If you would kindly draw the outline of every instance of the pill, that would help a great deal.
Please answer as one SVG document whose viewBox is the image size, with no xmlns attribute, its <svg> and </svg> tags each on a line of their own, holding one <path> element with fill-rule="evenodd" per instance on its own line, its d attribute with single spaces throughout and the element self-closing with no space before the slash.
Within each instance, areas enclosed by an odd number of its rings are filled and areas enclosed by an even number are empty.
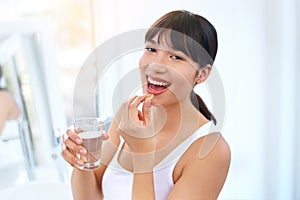
<svg viewBox="0 0 300 200">
<path fill-rule="evenodd" d="M 147 95 L 145 99 L 145 100 L 149 100 L 153 98 L 155 96 L 152 94 L 147 94 Z"/>
</svg>

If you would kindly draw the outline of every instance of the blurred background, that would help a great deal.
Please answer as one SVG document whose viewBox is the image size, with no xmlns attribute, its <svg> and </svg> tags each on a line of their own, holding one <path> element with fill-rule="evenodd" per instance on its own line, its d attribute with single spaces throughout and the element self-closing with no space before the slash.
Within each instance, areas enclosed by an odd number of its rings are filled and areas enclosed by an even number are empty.
<svg viewBox="0 0 300 200">
<path fill-rule="evenodd" d="M 211 21 L 217 30 L 219 39 L 219 48 L 215 64 L 222 79 L 226 98 L 226 117 L 222 132 L 231 147 L 232 161 L 228 177 L 219 198 L 229 200 L 300 200 L 300 137 L 299 133 L 300 115 L 300 76 L 300 0 L 247 0 L 241 1 L 233 0 L 213 1 L 171 0 L 161 1 L 155 0 L 147 2 L 135 0 L 120 1 L 84 0 L 0 0 L 0 61 L 4 74 L 0 84 L 10 92 L 19 106 L 21 113 L 18 119 L 8 121 L 0 137 L 0 199 L 72 199 L 70 189 L 70 168 L 60 157 L 60 135 L 68 126 L 72 125 L 73 115 L 73 90 L 77 75 L 82 65 L 93 50 L 107 40 L 123 32 L 149 27 L 158 17 L 172 10 L 183 9 L 202 15 Z M 119 81 L 118 73 L 113 72 L 115 79 L 110 82 Z"/>
</svg>

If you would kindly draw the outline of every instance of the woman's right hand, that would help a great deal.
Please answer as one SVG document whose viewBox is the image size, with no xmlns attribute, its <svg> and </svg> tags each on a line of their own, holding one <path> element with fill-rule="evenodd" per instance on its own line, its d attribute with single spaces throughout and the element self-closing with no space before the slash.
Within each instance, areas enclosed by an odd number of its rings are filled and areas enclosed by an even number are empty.
<svg viewBox="0 0 300 200">
<path fill-rule="evenodd" d="M 72 129 L 68 129 L 64 135 L 63 134 L 62 151 L 62 156 L 70 165 L 74 167 L 78 166 L 82 166 L 84 164 L 83 161 L 76 157 L 76 153 L 79 154 L 84 155 L 88 152 L 86 150 L 82 145 L 82 141 L 81 139 L 76 132 Z"/>
</svg>

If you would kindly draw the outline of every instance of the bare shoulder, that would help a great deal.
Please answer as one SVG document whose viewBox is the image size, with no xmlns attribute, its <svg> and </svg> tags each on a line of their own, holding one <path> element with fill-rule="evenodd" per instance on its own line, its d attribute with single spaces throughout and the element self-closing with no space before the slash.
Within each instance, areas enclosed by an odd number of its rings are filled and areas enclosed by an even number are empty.
<svg viewBox="0 0 300 200">
<path fill-rule="evenodd" d="M 0 101 L 8 101 L 10 99 L 10 95 L 5 91 L 4 90 L 0 90 Z"/>
<path fill-rule="evenodd" d="M 231 153 L 230 148 L 227 142 L 223 136 L 218 132 L 214 132 L 216 133 L 211 133 L 203 137 L 198 139 L 194 144 L 195 145 L 195 149 L 200 149 L 199 154 L 199 160 L 204 159 L 207 157 L 214 157 L 217 159 L 226 161 L 226 160 L 231 158 Z"/>
<path fill-rule="evenodd" d="M 211 133 L 205 136 L 200 138 L 193 143 L 187 151 L 187 158 L 186 167 L 191 166 L 195 166 L 189 169 L 194 170 L 194 173 L 197 173 L 199 169 L 210 171 L 214 170 L 216 174 L 223 172 L 223 175 L 226 176 L 230 165 L 231 157 L 231 151 L 229 146 L 227 142 L 221 133 L 215 132 L 216 133 Z"/>
<path fill-rule="evenodd" d="M 0 102 L 5 103 L 4 105 L 8 105 L 10 106 L 15 104 L 15 101 L 11 94 L 6 91 L 0 90 Z"/>
<path fill-rule="evenodd" d="M 224 138 L 220 133 L 212 133 L 200 138 L 193 143 L 183 155 L 173 173 L 173 177 L 175 184 L 173 189 L 170 194 L 170 199 L 176 199 L 175 197 L 182 194 L 182 198 L 187 197 L 190 199 L 198 199 L 201 197 L 203 197 L 199 199 L 218 199 L 217 198 L 225 182 L 229 169 L 231 157 L 231 153 L 230 148 L 228 144 Z"/>
<path fill-rule="evenodd" d="M 13 97 L 6 91 L 0 91 L 0 105 L 4 105 L 1 107 L 2 112 L 6 113 L 7 117 L 7 119 L 16 119 L 20 114 L 20 112 L 18 106 L 15 101 Z"/>
<path fill-rule="evenodd" d="M 221 133 L 215 132 L 216 133 L 211 133 L 196 140 L 187 150 L 183 155 L 182 160 L 184 161 L 185 165 L 191 164 L 193 165 L 198 163 L 201 164 L 209 165 L 210 161 L 214 160 L 214 162 L 217 162 L 221 164 L 223 161 L 225 165 L 226 163 L 230 162 L 231 158 L 231 151 L 229 146 L 227 142 Z"/>
</svg>

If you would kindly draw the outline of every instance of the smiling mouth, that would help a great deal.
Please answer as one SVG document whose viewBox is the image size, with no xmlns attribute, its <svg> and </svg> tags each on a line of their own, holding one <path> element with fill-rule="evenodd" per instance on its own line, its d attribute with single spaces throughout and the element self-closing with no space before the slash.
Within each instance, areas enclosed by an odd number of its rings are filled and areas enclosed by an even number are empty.
<svg viewBox="0 0 300 200">
<path fill-rule="evenodd" d="M 171 84 L 171 83 L 165 81 L 160 79 L 155 78 L 148 76 L 147 77 L 147 83 L 148 83 L 146 88 L 148 93 L 156 95 L 158 95 L 166 91 L 167 89 Z"/>
</svg>

